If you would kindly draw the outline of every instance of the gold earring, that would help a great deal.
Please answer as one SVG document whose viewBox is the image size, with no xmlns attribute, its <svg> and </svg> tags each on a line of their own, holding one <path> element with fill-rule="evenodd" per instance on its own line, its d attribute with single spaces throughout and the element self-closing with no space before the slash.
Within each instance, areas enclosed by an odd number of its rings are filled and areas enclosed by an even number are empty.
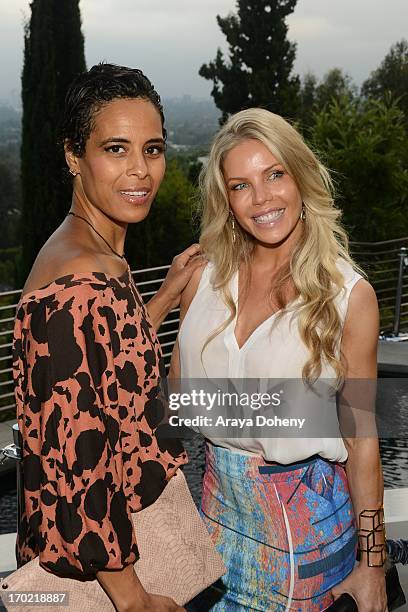
<svg viewBox="0 0 408 612">
<path fill-rule="evenodd" d="M 232 212 L 230 212 L 230 216 L 232 229 L 232 240 L 233 244 L 235 243 L 236 239 L 235 222 L 234 216 Z"/>
</svg>

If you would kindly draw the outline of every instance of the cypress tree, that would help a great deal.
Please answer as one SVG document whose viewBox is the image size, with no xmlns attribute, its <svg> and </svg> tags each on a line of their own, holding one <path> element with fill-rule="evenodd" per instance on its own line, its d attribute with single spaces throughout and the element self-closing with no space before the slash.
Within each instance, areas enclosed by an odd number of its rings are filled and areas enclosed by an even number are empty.
<svg viewBox="0 0 408 612">
<path fill-rule="evenodd" d="M 291 75 L 296 53 L 296 45 L 287 40 L 287 26 L 285 20 L 294 10 L 298 0 L 237 0 L 237 14 L 231 14 L 224 18 L 217 16 L 217 22 L 229 45 L 229 62 L 225 60 L 223 53 L 219 49 L 214 60 L 200 68 L 199 73 L 202 77 L 213 81 L 212 95 L 217 106 L 222 112 L 222 121 L 226 120 L 229 114 L 234 113 L 244 108 L 259 106 L 288 117 L 296 116 L 298 106 L 299 78 Z"/>
<path fill-rule="evenodd" d="M 81 31 L 79 0 L 31 0 L 31 18 L 25 28 L 24 63 L 22 77 L 22 91 L 23 113 L 21 159 L 22 189 L 22 260 L 21 281 L 25 278 L 40 248 L 62 220 L 68 209 L 71 196 L 71 186 L 62 180 L 62 169 L 64 165 L 63 152 L 57 143 L 65 96 L 69 84 L 77 74 L 85 70 L 84 41 Z"/>
</svg>

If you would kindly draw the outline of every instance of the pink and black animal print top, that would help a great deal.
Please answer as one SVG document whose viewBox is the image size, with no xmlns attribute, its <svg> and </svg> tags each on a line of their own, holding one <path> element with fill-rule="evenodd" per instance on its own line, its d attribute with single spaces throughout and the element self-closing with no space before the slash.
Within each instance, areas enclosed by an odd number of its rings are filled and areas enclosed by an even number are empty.
<svg viewBox="0 0 408 612">
<path fill-rule="evenodd" d="M 179 440 L 166 438 L 165 409 L 161 386 L 165 373 L 160 346 L 144 305 L 129 271 L 118 278 L 99 273 L 73 274 L 57 279 L 45 287 L 23 297 L 17 309 L 14 333 L 13 365 L 18 424 L 23 437 L 24 507 L 17 540 L 18 566 L 22 565 L 39 555 L 41 566 L 52 572 L 66 576 L 93 575 L 99 570 L 120 569 L 138 559 L 138 551 L 130 514 L 152 504 L 159 496 L 170 478 L 188 460 Z"/>
</svg>

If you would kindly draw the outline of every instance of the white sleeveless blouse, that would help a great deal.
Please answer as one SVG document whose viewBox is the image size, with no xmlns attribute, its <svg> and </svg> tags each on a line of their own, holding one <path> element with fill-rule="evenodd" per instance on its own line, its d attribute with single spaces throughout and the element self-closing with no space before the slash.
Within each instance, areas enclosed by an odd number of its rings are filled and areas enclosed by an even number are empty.
<svg viewBox="0 0 408 612">
<path fill-rule="evenodd" d="M 213 290 L 211 279 L 213 266 L 210 262 L 204 270 L 196 293 L 181 325 L 178 338 L 180 351 L 181 379 L 209 378 L 214 379 L 237 379 L 246 378 L 269 379 L 280 378 L 301 379 L 303 367 L 309 357 L 309 352 L 300 337 L 296 317 L 290 307 L 272 328 L 275 312 L 255 329 L 243 346 L 239 349 L 235 336 L 236 318 L 201 351 L 210 334 L 226 321 L 230 313 L 218 292 Z M 237 452 L 261 455 L 266 460 L 285 464 L 300 461 L 316 454 L 333 461 L 346 461 L 347 453 L 340 431 L 337 438 L 215 438 L 211 439 L 215 444 Z M 351 290 L 362 277 L 344 260 L 339 259 L 337 265 L 344 278 L 344 288 L 337 298 L 336 304 L 342 323 L 345 319 Z M 236 305 L 238 296 L 238 272 L 231 280 L 230 290 Z M 321 378 L 335 379 L 334 370 L 323 362 Z"/>
</svg>

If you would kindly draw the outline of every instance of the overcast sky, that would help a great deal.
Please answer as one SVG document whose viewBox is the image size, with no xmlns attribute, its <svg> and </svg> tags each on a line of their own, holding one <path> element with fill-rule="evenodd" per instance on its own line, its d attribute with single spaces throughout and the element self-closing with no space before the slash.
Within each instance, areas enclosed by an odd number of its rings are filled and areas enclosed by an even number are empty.
<svg viewBox="0 0 408 612">
<path fill-rule="evenodd" d="M 199 67 L 214 57 L 218 46 L 225 50 L 225 41 L 216 22 L 216 14 L 226 15 L 236 7 L 236 0 L 80 0 L 88 66 L 102 60 L 143 68 L 164 98 L 188 94 L 199 97 L 209 97 L 211 84 L 197 75 Z M 289 38 L 298 44 L 295 70 L 301 75 L 310 70 L 320 77 L 331 67 L 342 67 L 359 84 L 377 67 L 391 45 L 408 34 L 408 0 L 299 0 L 295 12 L 289 19 Z M 0 0 L 0 98 L 17 99 L 20 87 L 23 43 L 23 17 L 30 14 L 29 0 Z"/>
</svg>

